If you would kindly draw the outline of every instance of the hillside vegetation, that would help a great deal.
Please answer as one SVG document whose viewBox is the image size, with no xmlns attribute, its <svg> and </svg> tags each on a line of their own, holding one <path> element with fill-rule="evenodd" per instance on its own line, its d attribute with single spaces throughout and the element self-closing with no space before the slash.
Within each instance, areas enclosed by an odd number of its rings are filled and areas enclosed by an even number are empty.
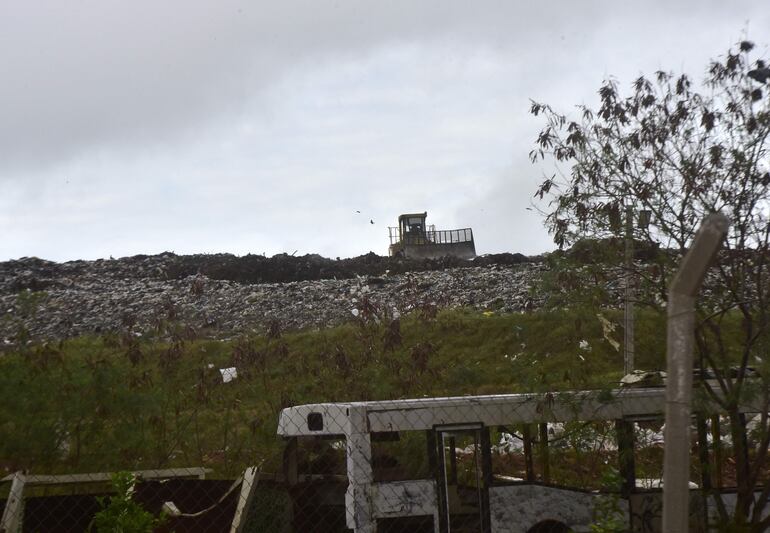
<svg viewBox="0 0 770 533">
<path fill-rule="evenodd" d="M 212 467 L 221 475 L 231 475 L 264 459 L 269 470 L 279 469 L 280 442 L 275 436 L 278 412 L 284 407 L 302 403 L 585 388 L 614 387 L 622 373 L 622 355 L 616 348 L 622 334 L 611 329 L 623 316 L 616 311 L 581 308 L 500 315 L 467 310 L 440 311 L 429 304 L 400 319 L 378 316 L 366 308 L 356 320 L 338 327 L 303 332 L 282 332 L 276 323 L 263 335 L 220 341 L 195 338 L 182 324 L 167 323 L 170 341 L 143 339 L 128 332 L 37 344 L 4 352 L 0 358 L 0 466 L 6 472 L 22 469 L 40 473 L 74 472 L 201 465 Z M 663 367 L 664 317 L 643 311 L 637 323 L 637 366 L 649 369 Z M 225 383 L 220 369 L 236 367 L 238 377 Z"/>
</svg>

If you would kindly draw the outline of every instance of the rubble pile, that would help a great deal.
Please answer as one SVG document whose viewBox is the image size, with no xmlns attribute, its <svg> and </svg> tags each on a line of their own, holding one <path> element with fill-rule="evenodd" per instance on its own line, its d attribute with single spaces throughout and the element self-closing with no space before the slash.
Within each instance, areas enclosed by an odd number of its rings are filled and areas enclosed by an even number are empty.
<svg viewBox="0 0 770 533">
<path fill-rule="evenodd" d="M 420 308 L 461 307 L 507 312 L 538 308 L 544 301 L 532 288 L 545 267 L 541 261 L 514 254 L 479 257 L 475 261 L 446 260 L 408 261 L 371 254 L 337 261 L 313 255 L 296 257 L 283 254 L 269 258 L 262 256 L 237 257 L 225 254 L 190 256 L 167 254 L 106 260 L 55 263 L 31 257 L 0 263 L 0 340 L 10 346 L 24 339 L 59 339 L 81 335 L 129 331 L 139 336 L 169 330 L 169 324 L 194 330 L 197 334 L 223 338 L 246 332 L 262 333 L 273 323 L 284 329 L 319 328 L 365 318 L 385 320 Z"/>
</svg>

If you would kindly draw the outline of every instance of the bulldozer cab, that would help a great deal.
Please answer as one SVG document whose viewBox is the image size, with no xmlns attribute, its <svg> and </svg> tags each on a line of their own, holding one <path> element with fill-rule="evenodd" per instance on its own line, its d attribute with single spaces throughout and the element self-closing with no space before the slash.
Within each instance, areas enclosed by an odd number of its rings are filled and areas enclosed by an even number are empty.
<svg viewBox="0 0 770 533">
<path fill-rule="evenodd" d="M 399 227 L 402 238 L 402 240 L 410 243 L 411 244 L 420 244 L 424 242 L 426 237 L 426 227 L 425 223 L 427 212 L 412 214 L 404 214 L 399 216 Z"/>
</svg>

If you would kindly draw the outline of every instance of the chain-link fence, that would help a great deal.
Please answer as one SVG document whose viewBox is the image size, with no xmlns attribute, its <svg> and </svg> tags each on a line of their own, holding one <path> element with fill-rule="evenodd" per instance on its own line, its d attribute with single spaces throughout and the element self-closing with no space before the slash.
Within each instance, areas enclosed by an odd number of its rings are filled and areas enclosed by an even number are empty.
<svg viewBox="0 0 770 533">
<path fill-rule="evenodd" d="M 2 479 L 2 532 L 126 531 L 333 532 L 522 532 L 601 531 L 661 532 L 664 388 L 649 387 L 537 394 L 519 394 L 301 405 L 282 409 L 278 422 L 275 453 L 270 457 L 257 457 L 233 479 L 211 466 L 116 473 L 44 474 L 19 471 Z M 704 532 L 716 526 L 722 510 L 734 508 L 738 499 L 732 420 L 701 405 L 691 427 L 690 530 Z M 742 417 L 746 450 L 753 448 L 748 441 L 764 438 L 760 419 L 748 411 Z M 766 475 L 756 475 L 757 494 L 751 505 L 758 505 Z"/>
</svg>

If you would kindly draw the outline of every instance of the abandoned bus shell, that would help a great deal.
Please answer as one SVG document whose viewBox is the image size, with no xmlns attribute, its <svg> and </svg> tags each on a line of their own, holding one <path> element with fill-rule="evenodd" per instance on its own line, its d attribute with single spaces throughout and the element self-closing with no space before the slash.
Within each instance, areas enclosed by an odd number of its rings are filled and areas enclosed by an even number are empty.
<svg viewBox="0 0 770 533">
<path fill-rule="evenodd" d="M 422 531 L 448 532 L 453 531 L 527 533 L 533 531 L 589 531 L 597 498 L 606 496 L 597 491 L 557 486 L 530 478 L 531 456 L 528 460 L 527 479 L 491 474 L 490 428 L 520 427 L 537 423 L 547 444 L 547 424 L 575 421 L 610 421 L 614 423 L 622 484 L 618 504 L 632 531 L 660 531 L 660 491 L 636 491 L 640 480 L 635 479 L 633 424 L 661 418 L 665 402 L 665 389 L 661 387 L 619 389 L 610 391 L 581 391 L 540 394 L 515 394 L 301 405 L 283 409 L 279 418 L 278 434 L 292 441 L 312 437 L 344 440 L 347 476 L 345 507 L 347 527 L 358 533 L 367 533 L 382 530 L 381 524 L 395 525 L 404 520 L 422 517 L 430 526 Z M 432 477 L 425 479 L 377 481 L 373 469 L 372 442 L 378 442 L 384 436 L 411 432 L 424 432 Z M 709 508 L 701 491 L 693 490 L 691 494 L 691 530 L 702 530 Z M 457 474 L 458 452 L 471 457 L 470 472 L 463 471 L 459 483 Z M 296 456 L 285 454 L 284 470 L 296 472 Z M 660 480 L 648 480 L 647 488 L 660 488 Z M 710 480 L 703 479 L 703 488 L 710 486 Z"/>
<path fill-rule="evenodd" d="M 434 225 L 426 226 L 427 211 L 422 213 L 403 214 L 398 217 L 398 227 L 389 227 L 389 236 L 390 240 L 389 255 L 420 259 L 437 258 L 446 256 L 457 257 L 463 259 L 473 259 L 476 255 L 473 233 L 471 228 L 467 228 L 451 230 L 436 230 Z"/>
</svg>

